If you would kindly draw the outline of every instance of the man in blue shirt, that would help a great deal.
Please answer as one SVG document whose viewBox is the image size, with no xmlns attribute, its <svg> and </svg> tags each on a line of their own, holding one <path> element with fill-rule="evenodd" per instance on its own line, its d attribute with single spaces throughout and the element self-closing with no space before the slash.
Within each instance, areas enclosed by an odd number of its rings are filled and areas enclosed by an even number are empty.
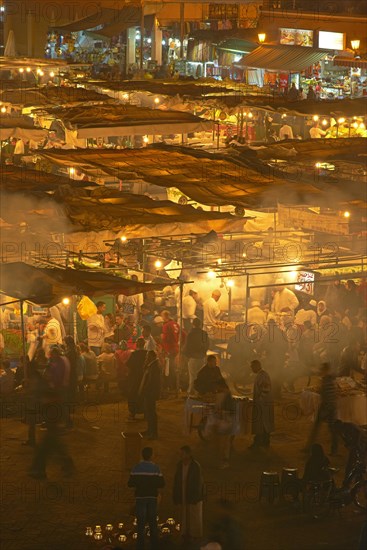
<svg viewBox="0 0 367 550">
<path fill-rule="evenodd" d="M 153 450 L 150 446 L 142 449 L 142 456 L 143 460 L 133 467 L 128 482 L 128 487 L 135 488 L 137 527 L 137 550 L 143 550 L 145 542 L 145 526 L 147 522 L 150 530 L 150 543 L 152 550 L 158 550 L 159 546 L 158 538 L 157 515 L 157 500 L 159 489 L 163 488 L 165 484 L 163 476 L 158 465 L 152 462 Z"/>
</svg>

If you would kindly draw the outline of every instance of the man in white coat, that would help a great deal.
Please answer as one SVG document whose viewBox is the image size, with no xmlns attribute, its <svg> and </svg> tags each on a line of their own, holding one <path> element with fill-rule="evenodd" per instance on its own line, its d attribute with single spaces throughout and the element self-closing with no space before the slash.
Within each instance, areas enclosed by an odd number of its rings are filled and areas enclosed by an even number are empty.
<svg viewBox="0 0 367 550">
<path fill-rule="evenodd" d="M 299 302 L 294 292 L 284 286 L 284 279 L 277 279 L 276 282 L 276 292 L 273 299 L 271 307 L 271 311 L 277 314 L 281 313 L 285 309 L 289 308 L 293 313 L 299 304 Z"/>
<path fill-rule="evenodd" d="M 248 324 L 259 325 L 265 325 L 267 317 L 265 312 L 261 309 L 259 301 L 253 300 L 251 303 L 251 308 L 248 309 L 247 316 L 247 320 Z"/>
<path fill-rule="evenodd" d="M 96 305 L 98 311 L 87 320 L 88 340 L 88 346 L 97 356 L 101 354 L 101 349 L 104 343 L 106 331 L 105 321 L 103 313 L 106 308 L 106 304 L 100 300 Z"/>
<path fill-rule="evenodd" d="M 220 319 L 221 314 L 221 310 L 218 302 L 221 296 L 221 293 L 219 289 L 215 289 L 212 293 L 211 297 L 203 303 L 204 321 L 204 330 L 213 335 L 213 332 L 215 332 L 215 326 L 216 322 Z"/>
</svg>

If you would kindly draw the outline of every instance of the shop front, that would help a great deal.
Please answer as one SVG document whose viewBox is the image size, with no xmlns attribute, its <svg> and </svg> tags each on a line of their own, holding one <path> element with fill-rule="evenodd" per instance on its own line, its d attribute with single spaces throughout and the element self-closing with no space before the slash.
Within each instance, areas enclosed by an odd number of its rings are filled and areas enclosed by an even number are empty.
<svg viewBox="0 0 367 550">
<path fill-rule="evenodd" d="M 251 84 L 255 84 L 261 87 L 268 85 L 270 89 L 274 90 L 282 94 L 286 94 L 293 81 L 299 89 L 302 85 L 304 80 L 315 80 L 319 78 L 320 62 L 331 53 L 327 50 L 300 46 L 272 45 L 262 45 L 236 63 L 235 65 L 244 70 L 244 77 L 247 83 Z"/>
</svg>

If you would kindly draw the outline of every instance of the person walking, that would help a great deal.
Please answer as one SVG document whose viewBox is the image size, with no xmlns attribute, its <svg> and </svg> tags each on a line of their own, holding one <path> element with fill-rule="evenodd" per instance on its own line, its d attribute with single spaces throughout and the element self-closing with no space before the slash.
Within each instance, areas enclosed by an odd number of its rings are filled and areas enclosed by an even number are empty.
<svg viewBox="0 0 367 550">
<path fill-rule="evenodd" d="M 201 319 L 195 318 L 192 323 L 192 330 L 188 333 L 184 349 L 184 354 L 188 359 L 188 369 L 189 379 L 188 394 L 191 395 L 194 390 L 194 383 L 200 369 L 204 366 L 206 359 L 206 355 L 209 348 L 209 337 L 207 332 L 202 329 L 202 324 Z"/>
<path fill-rule="evenodd" d="M 150 446 L 142 449 L 142 461 L 135 465 L 132 470 L 128 482 L 128 487 L 135 489 L 137 528 L 137 550 L 144 550 L 145 544 L 145 525 L 148 524 L 150 532 L 150 546 L 152 550 L 159 550 L 157 518 L 157 509 L 158 493 L 165 485 L 165 481 L 158 465 L 152 462 L 153 450 Z"/>
<path fill-rule="evenodd" d="M 139 395 L 141 398 L 143 404 L 145 419 L 147 422 L 147 430 L 145 434 L 147 438 L 153 440 L 158 438 L 158 426 L 156 408 L 156 402 L 160 396 L 160 382 L 161 372 L 157 354 L 153 351 L 148 351 L 146 357 L 142 381 L 139 390 Z"/>
<path fill-rule="evenodd" d="M 132 353 L 127 362 L 127 367 L 128 371 L 127 382 L 128 406 L 129 414 L 128 421 L 131 422 L 135 421 L 135 417 L 138 412 L 140 412 L 139 391 L 143 377 L 145 360 L 148 352 L 144 349 L 145 343 L 144 338 L 138 338 L 136 345 L 136 350 Z"/>
<path fill-rule="evenodd" d="M 193 458 L 191 448 L 186 445 L 180 448 L 181 454 L 181 459 L 177 465 L 173 485 L 173 503 L 180 506 L 180 511 L 181 531 L 185 544 L 190 544 L 195 539 L 200 539 L 203 534 L 203 517 L 202 513 L 203 495 L 203 479 L 200 464 Z"/>
<path fill-rule="evenodd" d="M 176 378 L 177 374 L 177 358 L 179 350 L 180 327 L 178 323 L 172 319 L 169 311 L 165 310 L 160 313 L 163 319 L 162 337 L 161 338 L 162 347 L 165 353 L 168 364 L 167 389 L 174 390 L 177 386 L 177 382 Z"/>
<path fill-rule="evenodd" d="M 323 363 L 321 366 L 321 373 L 320 406 L 306 446 L 304 450 L 308 453 L 317 436 L 321 422 L 327 422 L 328 424 L 331 435 L 331 456 L 336 455 L 338 447 L 338 436 L 335 427 L 335 423 L 337 416 L 337 412 L 336 408 L 337 402 L 337 390 L 335 377 L 331 374 L 330 363 Z"/>
<path fill-rule="evenodd" d="M 51 354 L 50 363 L 46 377 L 47 384 L 42 391 L 40 399 L 41 403 L 41 414 L 46 428 L 46 432 L 44 438 L 36 447 L 29 475 L 34 478 L 39 479 L 46 479 L 46 466 L 48 457 L 53 454 L 57 454 L 61 460 L 63 471 L 66 476 L 72 475 L 74 471 L 74 463 L 61 437 L 60 423 L 65 417 L 64 411 L 65 405 L 64 401 L 65 389 L 68 385 L 70 368 L 67 368 L 67 364 L 62 358 L 58 348 L 51 348 Z"/>
<path fill-rule="evenodd" d="M 252 432 L 254 435 L 254 440 L 250 448 L 269 447 L 270 443 L 270 435 L 274 428 L 274 405 L 272 393 L 272 387 L 271 380 L 267 372 L 262 369 L 262 366 L 259 360 L 253 360 L 251 363 L 251 369 L 256 376 L 254 381 L 253 398 L 252 425 Z"/>
</svg>

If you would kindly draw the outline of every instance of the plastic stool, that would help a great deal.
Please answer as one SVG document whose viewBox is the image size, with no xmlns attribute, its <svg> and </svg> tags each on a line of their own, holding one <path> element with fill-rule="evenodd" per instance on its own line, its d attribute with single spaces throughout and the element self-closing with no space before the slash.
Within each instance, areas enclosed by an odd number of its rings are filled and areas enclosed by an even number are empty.
<svg viewBox="0 0 367 550">
<path fill-rule="evenodd" d="M 299 480 L 298 479 L 298 468 L 282 468 L 281 487 L 281 495 L 283 499 L 286 496 L 290 496 L 294 499 L 297 497 L 298 493 Z"/>
<path fill-rule="evenodd" d="M 271 504 L 273 503 L 275 498 L 279 498 L 280 488 L 280 483 L 279 474 L 276 472 L 264 472 L 261 474 L 260 485 L 259 498 L 260 502 L 264 496 L 267 496 L 268 503 Z"/>
</svg>

